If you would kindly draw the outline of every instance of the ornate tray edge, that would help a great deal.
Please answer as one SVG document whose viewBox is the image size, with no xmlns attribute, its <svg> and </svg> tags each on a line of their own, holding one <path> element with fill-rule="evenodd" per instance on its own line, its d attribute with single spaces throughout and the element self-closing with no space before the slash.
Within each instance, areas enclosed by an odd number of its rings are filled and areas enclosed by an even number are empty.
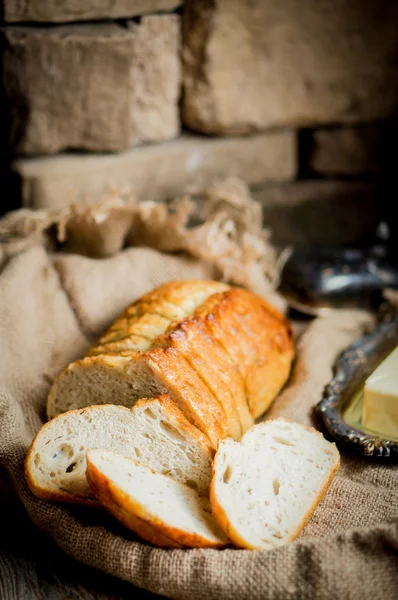
<svg viewBox="0 0 398 600">
<path fill-rule="evenodd" d="M 398 314 L 396 310 L 381 321 L 371 333 L 357 340 L 342 353 L 336 363 L 334 377 L 326 387 L 321 401 L 316 405 L 315 410 L 322 420 L 328 431 L 337 441 L 350 446 L 354 450 L 364 456 L 369 457 L 398 460 L 398 442 L 386 439 L 354 428 L 343 419 L 343 414 L 347 399 L 354 389 L 359 387 L 370 373 L 377 366 L 381 356 L 388 354 L 398 343 Z"/>
</svg>

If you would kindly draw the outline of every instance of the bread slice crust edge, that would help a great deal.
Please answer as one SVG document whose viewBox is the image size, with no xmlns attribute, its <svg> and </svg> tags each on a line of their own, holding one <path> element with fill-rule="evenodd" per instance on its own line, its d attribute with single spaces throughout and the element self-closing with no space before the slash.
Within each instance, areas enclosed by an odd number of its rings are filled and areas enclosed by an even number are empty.
<svg viewBox="0 0 398 600">
<path fill-rule="evenodd" d="M 222 505 L 217 496 L 216 487 L 216 479 L 217 461 L 218 457 L 217 452 L 212 466 L 213 476 L 210 488 L 210 502 L 213 515 L 220 527 L 231 541 L 239 548 L 253 550 L 264 550 L 264 548 L 251 544 L 244 538 L 239 533 L 232 525 L 225 510 Z M 336 461 L 326 480 L 298 525 L 289 536 L 285 543 L 294 541 L 307 524 L 327 492 L 331 484 L 340 465 L 340 456 L 337 450 Z M 275 421 L 288 423 L 298 425 L 303 428 L 324 438 L 321 432 L 312 427 L 306 426 L 285 418 L 280 417 L 269 421 L 265 421 L 264 423 Z M 245 436 L 244 435 L 240 442 L 231 442 L 235 444 L 240 444 Z M 245 435 L 251 434 L 249 430 Z"/>
<path fill-rule="evenodd" d="M 92 451 L 87 452 L 87 479 L 98 500 L 120 521 L 139 536 L 151 536 L 152 541 L 158 538 L 163 540 L 164 544 L 170 545 L 170 540 L 179 547 L 192 548 L 225 548 L 230 542 L 216 541 L 212 542 L 195 533 L 190 533 L 169 525 L 160 519 L 149 514 L 145 506 L 134 500 L 126 493 L 121 490 L 92 463 Z M 147 527 L 141 529 L 141 522 L 145 523 Z M 162 478 L 166 476 L 155 474 Z M 145 537 L 146 541 L 151 541 Z M 153 535 L 150 534 L 153 529 Z"/>
</svg>

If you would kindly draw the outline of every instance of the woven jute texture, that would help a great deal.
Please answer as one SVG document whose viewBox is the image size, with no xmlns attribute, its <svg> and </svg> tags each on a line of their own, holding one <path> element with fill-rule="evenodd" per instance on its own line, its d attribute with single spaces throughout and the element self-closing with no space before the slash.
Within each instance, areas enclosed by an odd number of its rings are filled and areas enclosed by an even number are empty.
<svg viewBox="0 0 398 600">
<path fill-rule="evenodd" d="M 308 599 L 391 600 L 398 598 L 398 466 L 357 458 L 342 452 L 342 465 L 327 494 L 297 541 L 271 551 L 218 550 L 166 550 L 153 548 L 141 542 L 109 515 L 98 510 L 48 503 L 35 498 L 26 486 L 23 470 L 25 455 L 32 438 L 44 422 L 45 401 L 52 381 L 62 367 L 83 354 L 126 305 L 157 285 L 171 279 L 215 277 L 214 267 L 210 263 L 182 255 L 170 255 L 145 247 L 123 249 L 111 257 L 98 259 L 49 251 L 39 242 L 9 254 L 0 273 L 0 464 L 10 475 L 18 495 L 34 523 L 49 534 L 66 553 L 83 562 L 144 588 L 171 598 L 202 600 Z M 303 423 L 313 423 L 312 410 L 332 376 L 333 363 L 338 355 L 371 324 L 369 314 L 345 310 L 312 320 L 297 339 L 297 357 L 290 381 L 273 406 L 268 416 L 282 415 Z"/>
</svg>

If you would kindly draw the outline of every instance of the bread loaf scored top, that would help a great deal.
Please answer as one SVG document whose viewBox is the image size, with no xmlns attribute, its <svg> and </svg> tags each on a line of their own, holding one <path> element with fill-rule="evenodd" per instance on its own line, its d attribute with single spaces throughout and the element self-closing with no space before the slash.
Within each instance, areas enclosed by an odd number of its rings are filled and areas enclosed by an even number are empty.
<svg viewBox="0 0 398 600">
<path fill-rule="evenodd" d="M 205 434 L 214 448 L 226 437 L 237 439 L 266 411 L 288 378 L 294 354 L 294 346 L 290 327 L 283 315 L 261 298 L 243 289 L 231 287 L 221 282 L 201 281 L 172 281 L 152 291 L 130 306 L 100 339 L 85 357 L 72 363 L 63 370 L 54 382 L 48 398 L 47 411 L 49 419 L 69 410 L 100 404 L 115 404 L 131 407 L 141 398 L 168 394 L 187 420 Z"/>
</svg>

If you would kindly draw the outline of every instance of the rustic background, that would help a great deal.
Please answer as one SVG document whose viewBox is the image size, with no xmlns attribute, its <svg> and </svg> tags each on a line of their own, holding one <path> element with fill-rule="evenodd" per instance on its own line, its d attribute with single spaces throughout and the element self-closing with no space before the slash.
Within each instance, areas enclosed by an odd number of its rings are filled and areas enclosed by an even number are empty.
<svg viewBox="0 0 398 600">
<path fill-rule="evenodd" d="M 61 208 L 74 201 L 93 203 L 115 189 L 130 189 L 139 200 L 159 200 L 230 175 L 242 176 L 252 187 L 279 242 L 291 241 L 289 235 L 296 230 L 294 241 L 352 241 L 372 236 L 379 220 L 390 208 L 381 174 L 389 146 L 395 147 L 396 135 L 390 135 L 398 104 L 398 42 L 396 30 L 398 3 L 373 0 L 195 0 L 93 0 L 66 0 L 56 3 L 49 0 L 2 0 L 4 23 L 1 31 L 2 81 L 2 179 L 4 183 L 0 212 L 18 207 Z M 332 215 L 334 227 L 325 226 L 326 216 Z"/>
<path fill-rule="evenodd" d="M 93 203 L 109 195 L 112 190 L 129 190 L 140 200 L 161 200 L 234 174 L 246 180 L 263 209 L 265 224 L 272 229 L 274 244 L 371 241 L 380 219 L 392 214 L 396 200 L 396 158 L 398 91 L 398 2 L 371 0 L 153 0 L 0 0 L 2 15 L 0 55 L 2 63 L 0 149 L 0 214 L 19 207 L 61 209 L 73 202 Z M 66 558 L 54 544 L 33 528 L 10 490 L 10 483 L 0 477 L 0 599 L 70 598 L 91 599 L 142 597 L 140 591 Z"/>
</svg>

